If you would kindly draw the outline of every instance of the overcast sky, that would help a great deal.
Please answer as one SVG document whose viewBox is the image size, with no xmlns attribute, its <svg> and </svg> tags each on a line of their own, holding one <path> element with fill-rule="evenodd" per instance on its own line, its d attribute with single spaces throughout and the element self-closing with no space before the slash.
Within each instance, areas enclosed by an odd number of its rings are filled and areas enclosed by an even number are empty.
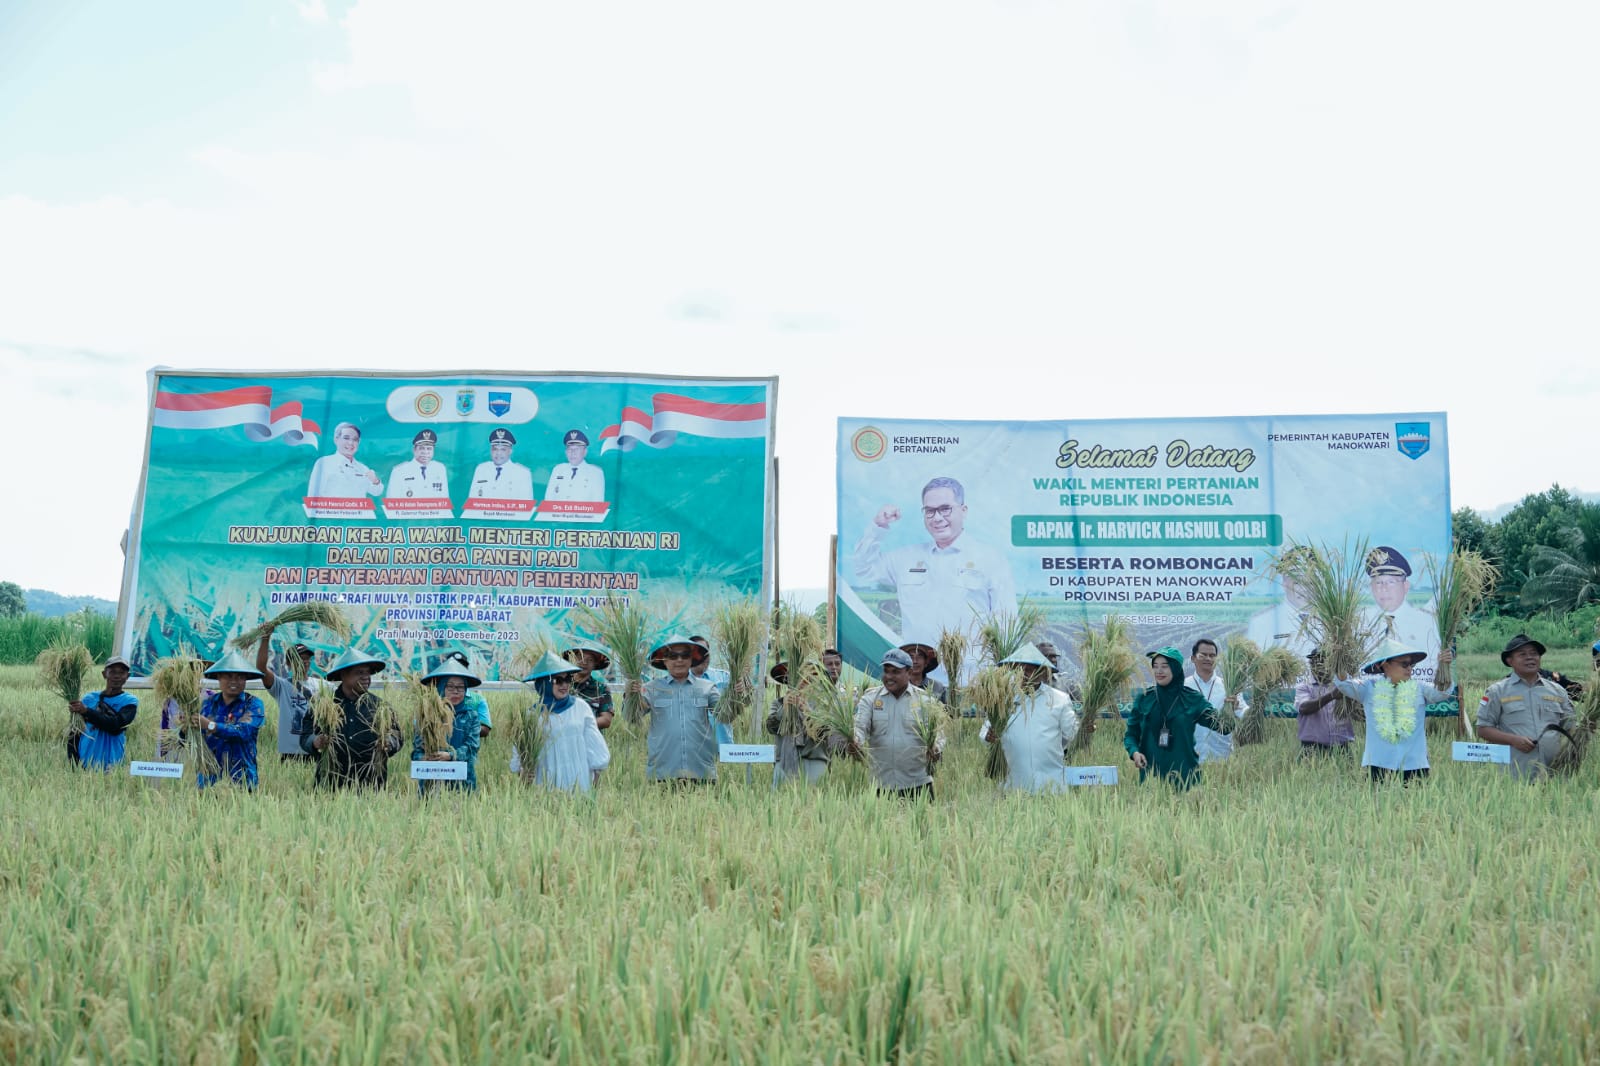
<svg viewBox="0 0 1600 1066">
<path fill-rule="evenodd" d="M 115 596 L 145 427 L 147 368 L 481 368 L 777 375 L 784 583 L 825 585 L 837 416 L 1017 419 L 1447 410 L 1455 504 L 1489 508 L 1554 483 L 1591 491 L 1600 372 L 1599 4 L 1576 3 L 1025 2 L 643 2 L 179 0 L 11 0 L 0 4 L 0 363 L 10 417 L 3 578 L 62 592 Z"/>
</svg>

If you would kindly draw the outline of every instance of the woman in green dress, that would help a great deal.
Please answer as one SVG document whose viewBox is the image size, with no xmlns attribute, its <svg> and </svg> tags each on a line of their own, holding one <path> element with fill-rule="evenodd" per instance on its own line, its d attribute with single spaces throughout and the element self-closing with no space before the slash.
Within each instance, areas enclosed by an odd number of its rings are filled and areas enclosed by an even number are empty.
<svg viewBox="0 0 1600 1066">
<path fill-rule="evenodd" d="M 1195 743 L 1195 726 L 1199 725 L 1222 732 L 1223 724 L 1207 699 L 1195 690 L 1185 687 L 1182 652 L 1171 646 L 1147 654 L 1155 684 L 1139 694 L 1134 702 L 1125 734 L 1125 747 L 1143 779 L 1153 774 L 1181 789 L 1192 787 L 1200 781 L 1199 761 Z"/>
</svg>

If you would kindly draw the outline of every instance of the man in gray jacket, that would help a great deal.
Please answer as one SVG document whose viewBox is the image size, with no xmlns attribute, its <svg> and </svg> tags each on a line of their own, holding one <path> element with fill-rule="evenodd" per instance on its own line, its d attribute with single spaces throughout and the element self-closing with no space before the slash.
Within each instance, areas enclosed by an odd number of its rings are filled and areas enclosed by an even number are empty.
<svg viewBox="0 0 1600 1066">
<path fill-rule="evenodd" d="M 859 701 L 854 720 L 854 750 L 865 750 L 879 793 L 912 798 L 933 798 L 931 767 L 941 756 L 945 740 L 941 726 L 930 748 L 916 728 L 931 714 L 943 714 L 936 702 L 910 684 L 912 661 L 905 651 L 892 647 L 882 656 L 882 684 L 867 690 Z"/>
</svg>

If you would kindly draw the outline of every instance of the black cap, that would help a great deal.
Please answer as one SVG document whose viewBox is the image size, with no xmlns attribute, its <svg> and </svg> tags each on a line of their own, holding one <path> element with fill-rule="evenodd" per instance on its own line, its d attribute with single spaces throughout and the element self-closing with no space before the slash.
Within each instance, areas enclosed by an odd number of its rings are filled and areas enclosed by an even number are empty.
<svg viewBox="0 0 1600 1066">
<path fill-rule="evenodd" d="M 1366 560 L 1366 570 L 1369 577 L 1382 576 L 1403 576 L 1409 578 L 1412 573 L 1412 568 L 1403 554 L 1391 546 L 1381 545 L 1369 551 Z"/>
<path fill-rule="evenodd" d="M 1516 651 L 1525 646 L 1534 646 L 1542 657 L 1546 652 L 1546 646 L 1524 634 L 1519 633 L 1510 639 L 1501 654 L 1502 665 L 1508 665 L 1510 656 Z"/>
<path fill-rule="evenodd" d="M 517 442 L 515 436 L 508 430 L 504 428 L 496 428 L 490 433 L 489 440 L 491 446 L 497 444 L 515 445 Z"/>
<path fill-rule="evenodd" d="M 582 444 L 587 446 L 590 442 L 586 435 L 579 429 L 571 429 L 564 434 L 563 445 Z"/>
<path fill-rule="evenodd" d="M 422 443 L 437 444 L 437 435 L 435 431 L 431 429 L 421 429 L 413 438 L 413 446 Z"/>
</svg>

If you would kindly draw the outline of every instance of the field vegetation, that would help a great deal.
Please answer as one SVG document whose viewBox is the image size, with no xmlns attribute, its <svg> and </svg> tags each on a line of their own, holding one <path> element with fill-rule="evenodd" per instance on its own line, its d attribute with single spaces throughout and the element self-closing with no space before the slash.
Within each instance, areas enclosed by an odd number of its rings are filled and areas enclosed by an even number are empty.
<svg viewBox="0 0 1600 1066">
<path fill-rule="evenodd" d="M 1371 790 L 1354 760 L 1297 762 L 1292 721 L 1267 721 L 1267 739 L 1206 770 L 1205 784 L 1185 796 L 1135 781 L 1109 718 L 1076 762 L 1119 766 L 1122 783 L 1054 798 L 1004 796 L 987 777 L 971 720 L 956 730 L 930 806 L 877 799 L 860 764 L 836 767 L 821 788 L 772 790 L 767 770 L 726 767 L 714 787 L 674 794 L 645 783 L 643 740 L 620 724 L 609 732 L 614 761 L 593 797 L 575 798 L 520 786 L 508 772 L 507 728 L 491 733 L 479 761 L 480 793 L 419 798 L 398 757 L 384 794 L 313 794 L 310 767 L 264 756 L 259 794 L 69 772 L 60 754 L 64 709 L 27 668 L 0 668 L 0 1062 L 715 1062 L 1592 1062 L 1600 1058 L 1600 895 L 1595 862 L 1599 767 L 1529 787 L 1486 766 L 1450 763 L 1451 722 L 1429 727 L 1434 776 L 1423 788 Z M 1459 668 L 1478 686 L 1500 674 L 1497 656 L 1464 655 Z M 150 758 L 156 715 L 144 708 L 129 750 Z M 524 694 L 491 693 L 495 721 L 510 724 Z"/>
</svg>

